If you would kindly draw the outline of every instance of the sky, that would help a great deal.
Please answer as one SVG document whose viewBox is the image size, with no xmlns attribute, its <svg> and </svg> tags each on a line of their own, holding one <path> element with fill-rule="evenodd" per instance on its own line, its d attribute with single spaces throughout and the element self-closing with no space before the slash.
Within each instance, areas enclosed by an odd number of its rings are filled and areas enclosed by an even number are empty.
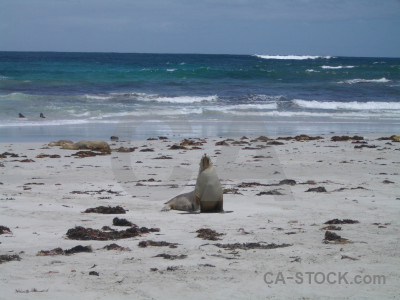
<svg viewBox="0 0 400 300">
<path fill-rule="evenodd" d="M 276 55 L 311 55 L 400 57 L 400 0 L 0 0 L 0 51 L 45 51 L 163 53 L 247 54 Z"/>
</svg>

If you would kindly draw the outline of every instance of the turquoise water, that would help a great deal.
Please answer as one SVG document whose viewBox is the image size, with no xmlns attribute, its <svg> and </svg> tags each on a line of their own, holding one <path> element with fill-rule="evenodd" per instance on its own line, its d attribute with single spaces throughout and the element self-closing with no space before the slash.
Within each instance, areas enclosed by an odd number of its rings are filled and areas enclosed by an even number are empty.
<svg viewBox="0 0 400 300">
<path fill-rule="evenodd" d="M 52 138 L 108 138 L 109 134 L 125 135 L 129 138 L 143 138 L 150 135 L 191 136 L 206 136 L 254 134 L 281 134 L 347 132 L 398 132 L 400 128 L 400 58 L 311 57 L 303 56 L 157 54 L 8 52 L 0 52 L 0 139 L 5 140 L 46 140 Z M 17 118 L 20 112 L 26 118 Z M 39 118 L 41 112 L 46 118 Z"/>
</svg>

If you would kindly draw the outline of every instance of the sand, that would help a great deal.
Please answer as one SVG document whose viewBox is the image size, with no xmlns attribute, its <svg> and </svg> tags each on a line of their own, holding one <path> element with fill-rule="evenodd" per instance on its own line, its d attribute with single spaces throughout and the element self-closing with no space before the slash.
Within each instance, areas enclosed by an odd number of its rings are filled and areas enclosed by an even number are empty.
<svg viewBox="0 0 400 300">
<path fill-rule="evenodd" d="M 44 143 L 0 143 L 0 153 L 9 152 L 0 158 L 0 225 L 11 229 L 0 235 L 0 255 L 18 255 L 20 260 L 0 263 L 0 299 L 265 299 L 314 299 L 318 298 L 395 299 L 400 293 L 400 194 L 399 190 L 400 142 L 377 139 L 393 135 L 370 135 L 361 141 L 332 141 L 328 134 L 317 140 L 271 140 L 265 141 L 256 137 L 195 139 L 184 149 L 169 149 L 181 141 L 164 139 L 109 142 L 112 149 L 138 147 L 132 152 L 121 152 L 82 158 L 72 155 L 78 151 L 49 147 Z M 164 203 L 174 196 L 194 189 L 200 158 L 205 153 L 210 155 L 224 189 L 224 213 L 204 214 L 177 211 L 161 212 Z M 130 228 L 113 226 L 114 217 L 123 218 L 141 227 L 160 229 L 133 237 L 116 240 L 72 240 L 67 237 L 68 230 L 79 226 L 101 230 L 105 226 L 120 231 Z M 92 252 L 37 256 L 40 252 L 60 248 L 64 251 L 79 245 L 91 247 Z M 122 206 L 126 214 L 83 213 L 87 208 Z M 196 231 L 203 228 L 214 230 L 218 235 L 215 240 L 203 240 Z M 352 224 L 334 224 L 342 230 L 332 230 L 326 222 L 333 219 L 359 221 Z M 165 246 L 138 247 L 142 241 L 167 242 Z M 341 239 L 325 241 L 326 230 L 339 235 Z M 122 250 L 105 250 L 105 246 L 114 243 L 122 246 Z M 54 155 L 40 158 L 39 154 Z"/>
</svg>

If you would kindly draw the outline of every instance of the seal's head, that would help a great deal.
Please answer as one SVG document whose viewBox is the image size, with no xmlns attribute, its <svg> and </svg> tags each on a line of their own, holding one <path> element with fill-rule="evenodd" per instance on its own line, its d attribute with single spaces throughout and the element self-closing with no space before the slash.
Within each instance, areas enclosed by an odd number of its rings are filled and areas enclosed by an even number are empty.
<svg viewBox="0 0 400 300">
<path fill-rule="evenodd" d="M 205 154 L 204 154 L 200 162 L 200 172 L 212 166 L 212 163 L 210 158 Z"/>
</svg>

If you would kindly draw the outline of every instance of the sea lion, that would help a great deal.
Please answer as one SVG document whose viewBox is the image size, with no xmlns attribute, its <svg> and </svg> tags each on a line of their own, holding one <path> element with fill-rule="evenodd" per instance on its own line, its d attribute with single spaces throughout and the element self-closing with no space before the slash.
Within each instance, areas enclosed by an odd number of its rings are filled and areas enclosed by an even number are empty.
<svg viewBox="0 0 400 300">
<path fill-rule="evenodd" d="M 80 150 L 87 149 L 95 151 L 97 151 L 105 153 L 111 153 L 111 151 L 110 147 L 107 142 L 106 142 L 102 140 L 82 140 L 84 141 L 79 141 L 75 143 L 71 144 L 63 144 L 60 149 L 75 150 Z"/>
<path fill-rule="evenodd" d="M 19 113 L 18 116 L 20 118 L 25 118 L 25 116 L 21 113 Z"/>
<path fill-rule="evenodd" d="M 40 118 L 45 118 L 44 114 L 42 113 L 40 113 Z"/>
<path fill-rule="evenodd" d="M 197 202 L 200 207 L 200 212 L 223 212 L 223 190 L 220 183 L 219 179 L 210 159 L 205 153 L 200 162 L 199 172 L 196 183 L 195 192 L 195 197 Z"/>
<path fill-rule="evenodd" d="M 199 206 L 196 200 L 195 195 L 195 191 L 191 191 L 191 192 L 181 194 L 173 198 L 172 199 L 165 203 L 165 205 L 162 209 L 162 211 L 168 211 L 172 209 L 174 210 L 189 211 L 197 211 L 199 210 Z"/>
<path fill-rule="evenodd" d="M 54 141 L 49 143 L 48 146 L 52 146 L 50 147 L 57 146 L 63 146 L 65 144 L 73 144 L 73 141 L 67 140 L 61 140 L 57 141 Z"/>
</svg>

